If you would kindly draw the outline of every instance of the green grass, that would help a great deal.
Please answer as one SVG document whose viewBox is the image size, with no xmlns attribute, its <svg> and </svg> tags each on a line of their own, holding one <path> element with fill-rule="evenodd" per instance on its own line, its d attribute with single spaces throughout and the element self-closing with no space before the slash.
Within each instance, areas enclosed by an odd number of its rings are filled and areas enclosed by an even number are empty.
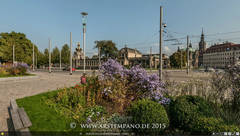
<svg viewBox="0 0 240 136">
<path fill-rule="evenodd" d="M 30 131 L 32 132 L 47 131 L 69 131 L 70 129 L 70 125 L 69 125 L 71 121 L 63 116 L 60 116 L 54 109 L 49 107 L 45 102 L 45 100 L 57 94 L 57 91 L 51 91 L 53 92 L 49 92 L 40 94 L 33 96 L 27 97 L 20 99 L 18 99 L 16 100 L 19 107 L 24 107 L 25 110 L 31 121 L 33 125 L 30 127 Z"/>
<path fill-rule="evenodd" d="M 27 73 L 28 74 L 20 75 L 8 75 L 10 74 L 7 75 L 3 74 L 5 75 L 1 74 L 0 73 L 0 78 L 14 77 L 18 77 L 29 76 L 35 76 L 35 74 L 31 74 Z"/>
</svg>

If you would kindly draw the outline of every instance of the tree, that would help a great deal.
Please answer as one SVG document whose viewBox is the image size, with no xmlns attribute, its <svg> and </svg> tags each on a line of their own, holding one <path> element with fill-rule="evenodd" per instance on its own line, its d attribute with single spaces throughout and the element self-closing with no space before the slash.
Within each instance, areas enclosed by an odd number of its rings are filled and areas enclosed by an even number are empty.
<svg viewBox="0 0 240 136">
<path fill-rule="evenodd" d="M 68 45 L 69 44 L 64 44 L 63 48 L 62 46 L 61 55 L 62 63 L 65 64 L 69 64 L 70 58 L 70 49 Z"/>
<path fill-rule="evenodd" d="M 101 56 L 103 56 L 105 58 L 116 58 L 118 54 L 118 50 L 115 43 L 110 40 L 103 40 L 101 41 L 95 41 L 96 46 L 94 47 L 96 48 L 100 48 L 100 52 Z"/>
<path fill-rule="evenodd" d="M 37 67 L 44 65 L 45 65 L 48 63 L 46 62 L 44 57 L 45 57 L 43 53 L 39 51 L 37 54 L 37 58 L 36 56 L 37 60 Z"/>
<path fill-rule="evenodd" d="M 53 50 L 52 55 L 52 63 L 59 63 L 60 59 L 60 52 L 58 48 L 59 47 L 55 47 Z"/>
<path fill-rule="evenodd" d="M 44 58 L 43 61 L 44 59 L 44 63 L 45 65 L 49 64 L 49 50 L 46 48 L 44 51 Z"/>
<path fill-rule="evenodd" d="M 178 51 L 174 53 L 170 56 L 170 63 L 171 67 L 177 68 L 181 68 L 181 51 Z M 182 67 L 185 67 L 187 62 L 187 55 L 186 51 L 183 51 L 182 49 Z"/>
<path fill-rule="evenodd" d="M 15 48 L 15 61 L 24 62 L 30 65 L 31 63 L 32 65 L 32 59 L 33 43 L 28 39 L 27 39 L 25 34 L 21 33 L 12 32 L 10 33 L 0 33 L 0 58 L 1 58 L 6 61 L 12 61 L 13 53 L 13 44 Z M 34 45 L 35 47 L 35 51 L 34 49 L 35 55 L 38 51 L 38 49 L 36 45 Z"/>
</svg>

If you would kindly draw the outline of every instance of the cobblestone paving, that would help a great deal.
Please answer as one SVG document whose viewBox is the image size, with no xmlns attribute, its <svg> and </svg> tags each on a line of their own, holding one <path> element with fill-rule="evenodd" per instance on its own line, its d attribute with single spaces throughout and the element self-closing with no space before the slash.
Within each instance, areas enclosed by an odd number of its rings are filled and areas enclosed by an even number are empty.
<svg viewBox="0 0 240 136">
<path fill-rule="evenodd" d="M 18 79 L 10 80 L 12 79 L 2 80 L 0 82 L 0 131 L 7 131 L 8 129 L 7 120 L 9 117 L 8 111 L 8 107 L 10 102 L 10 99 L 15 99 L 22 98 L 28 96 L 30 96 L 44 92 L 57 89 L 58 88 L 67 87 L 72 86 L 79 82 L 81 73 L 70 75 L 68 74 L 70 73 L 52 73 L 50 74 L 46 72 L 35 72 L 36 75 L 37 73 L 37 77 L 31 78 L 22 79 Z"/>
</svg>

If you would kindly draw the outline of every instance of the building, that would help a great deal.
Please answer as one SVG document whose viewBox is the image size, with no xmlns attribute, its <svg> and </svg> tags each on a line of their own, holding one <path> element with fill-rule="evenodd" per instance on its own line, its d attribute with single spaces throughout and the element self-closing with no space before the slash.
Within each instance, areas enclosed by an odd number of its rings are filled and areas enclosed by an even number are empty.
<svg viewBox="0 0 240 136">
<path fill-rule="evenodd" d="M 222 68 L 224 68 L 230 65 L 234 65 L 235 64 L 240 60 L 240 44 L 235 44 L 230 42 L 226 42 L 221 44 L 216 44 L 207 49 L 203 55 L 203 63 L 204 67 Z"/>
<path fill-rule="evenodd" d="M 203 65 L 203 55 L 206 50 L 206 43 L 204 39 L 204 37 L 203 28 L 202 31 L 201 38 L 199 44 L 199 49 L 198 54 L 199 52 L 198 57 L 198 67 L 202 67 Z"/>
<path fill-rule="evenodd" d="M 143 54 L 139 51 L 135 49 L 125 47 L 119 50 L 119 55 L 117 60 L 118 60 L 120 64 L 125 66 L 127 67 L 131 67 L 136 65 L 140 65 L 144 68 L 158 68 L 159 66 L 159 54 L 151 54 L 153 55 L 147 54 Z M 81 48 L 79 42 L 75 50 L 73 58 L 73 67 L 77 68 L 78 69 L 83 69 L 84 62 L 83 57 L 83 51 Z M 85 62 L 86 65 L 85 66 L 86 69 L 98 69 L 99 67 L 99 59 L 98 55 L 95 55 L 91 58 L 86 57 Z M 169 57 L 165 54 L 163 54 L 163 68 L 168 68 L 170 65 Z M 101 58 L 101 64 L 108 60 L 106 59 L 105 59 Z"/>
<path fill-rule="evenodd" d="M 192 55 L 192 67 L 194 68 L 198 68 L 199 62 L 198 61 L 199 55 L 199 51 L 197 50 L 195 50 Z"/>
<path fill-rule="evenodd" d="M 144 68 L 158 68 L 159 66 L 159 54 L 143 54 L 137 50 L 136 49 L 132 49 L 127 47 L 123 48 L 119 51 L 119 60 L 120 64 L 125 65 L 123 66 L 131 67 L 135 65 L 140 65 Z M 169 57 L 165 54 L 163 54 L 163 68 L 168 68 L 170 65 Z"/>
<path fill-rule="evenodd" d="M 140 61 L 142 57 L 142 52 L 141 54 L 138 50 L 129 48 L 128 49 L 125 45 L 125 48 L 120 49 L 119 54 L 119 60 L 120 64 L 125 66 L 129 65 L 133 65 L 139 63 L 139 59 Z"/>
<path fill-rule="evenodd" d="M 73 57 L 73 67 L 79 69 L 83 69 L 84 65 L 84 55 L 83 50 L 80 46 L 80 43 L 78 43 L 77 47 L 74 52 Z M 98 69 L 99 67 L 99 59 L 97 55 L 97 57 L 95 56 L 91 58 L 90 58 L 86 56 L 85 57 L 85 68 L 88 69 Z M 102 60 L 101 58 L 101 63 L 104 62 L 103 58 Z"/>
</svg>

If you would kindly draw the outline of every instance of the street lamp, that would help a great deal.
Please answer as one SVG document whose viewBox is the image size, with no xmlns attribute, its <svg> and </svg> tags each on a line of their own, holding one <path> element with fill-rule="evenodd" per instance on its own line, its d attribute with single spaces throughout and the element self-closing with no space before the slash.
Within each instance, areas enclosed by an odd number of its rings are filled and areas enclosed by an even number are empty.
<svg viewBox="0 0 240 136">
<path fill-rule="evenodd" d="M 86 20 L 88 13 L 84 12 L 80 13 L 82 14 L 82 18 L 83 30 L 83 48 L 84 62 L 84 74 L 85 72 L 85 40 L 86 26 Z"/>
<path fill-rule="evenodd" d="M 162 70 L 163 72 L 162 67 L 163 64 L 162 59 L 163 61 L 162 54 L 163 41 L 162 36 L 163 38 L 163 29 L 167 27 L 166 23 L 163 23 L 163 8 L 164 7 L 160 6 L 160 28 L 159 43 L 159 80 L 162 80 Z"/>
</svg>

